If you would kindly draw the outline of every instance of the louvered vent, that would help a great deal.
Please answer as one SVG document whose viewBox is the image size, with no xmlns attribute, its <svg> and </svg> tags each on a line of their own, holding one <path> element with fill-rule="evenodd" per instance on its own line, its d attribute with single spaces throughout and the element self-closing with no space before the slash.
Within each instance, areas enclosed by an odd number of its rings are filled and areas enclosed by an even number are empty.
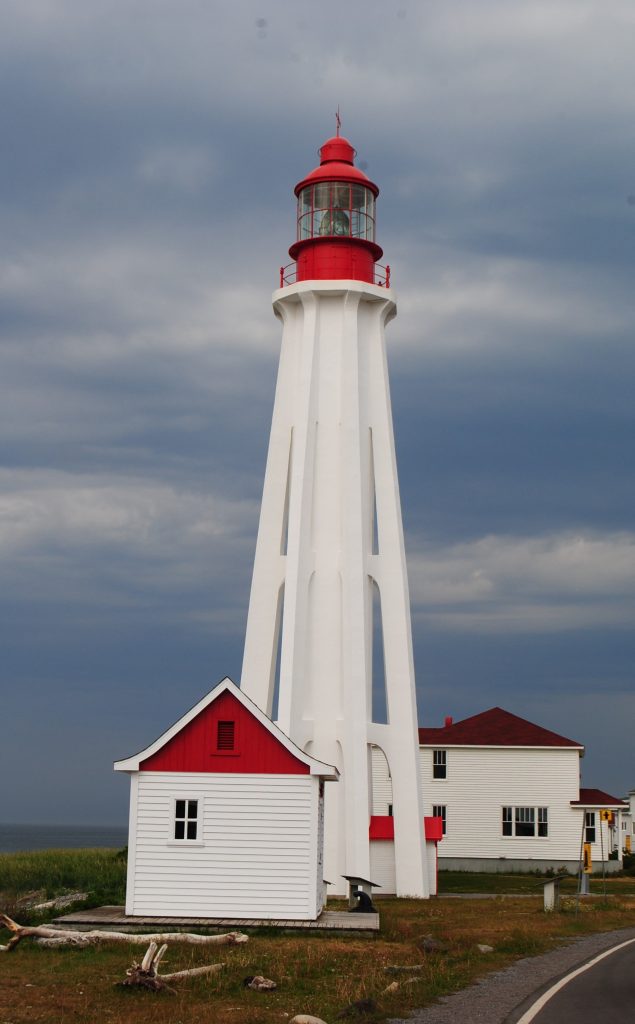
<svg viewBox="0 0 635 1024">
<path fill-rule="evenodd" d="M 235 736 L 235 721 L 219 721 L 217 727 L 217 749 L 220 751 L 229 751 L 234 750 Z"/>
</svg>

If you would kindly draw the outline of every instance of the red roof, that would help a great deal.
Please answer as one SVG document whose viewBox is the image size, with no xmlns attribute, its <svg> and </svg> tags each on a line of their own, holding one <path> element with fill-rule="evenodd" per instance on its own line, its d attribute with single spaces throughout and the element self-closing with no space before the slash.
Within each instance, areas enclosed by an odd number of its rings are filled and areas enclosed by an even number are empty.
<svg viewBox="0 0 635 1024">
<path fill-rule="evenodd" d="M 372 182 L 362 170 L 354 165 L 356 151 L 349 141 L 343 137 L 337 136 L 327 140 L 320 149 L 320 165 L 313 170 L 300 182 L 296 186 L 294 191 L 296 195 L 306 186 L 316 181 L 348 181 L 360 184 L 368 188 L 377 196 L 379 192 L 378 186 Z"/>
<path fill-rule="evenodd" d="M 570 802 L 575 806 L 600 807 L 604 808 L 619 807 L 629 807 L 628 803 L 620 798 L 617 798 L 601 790 L 592 788 L 580 788 L 580 800 Z"/>
<path fill-rule="evenodd" d="M 584 749 L 583 745 L 530 722 L 498 707 L 495 707 L 455 723 L 449 724 L 439 728 L 419 728 L 419 744 L 440 747 L 453 746 L 570 747 Z"/>
<path fill-rule="evenodd" d="M 324 779 L 338 779 L 339 772 L 298 748 L 227 676 L 148 747 L 131 757 L 115 762 L 114 769 L 118 771 L 135 772 L 142 771 L 267 774 L 315 775 Z"/>
</svg>

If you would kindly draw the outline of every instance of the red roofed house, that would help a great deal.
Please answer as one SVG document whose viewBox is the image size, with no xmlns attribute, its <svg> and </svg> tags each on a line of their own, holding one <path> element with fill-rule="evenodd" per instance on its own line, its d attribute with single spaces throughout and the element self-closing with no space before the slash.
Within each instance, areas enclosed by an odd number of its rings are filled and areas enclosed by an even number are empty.
<svg viewBox="0 0 635 1024">
<path fill-rule="evenodd" d="M 455 723 L 449 717 L 442 728 L 419 728 L 421 775 L 425 814 L 443 818 L 443 841 L 439 849 L 439 867 L 452 870 L 524 870 L 566 867 L 577 871 L 582 841 L 591 843 L 594 866 L 603 860 L 618 870 L 620 861 L 608 861 L 609 852 L 616 850 L 621 858 L 620 817 L 629 807 L 621 800 L 601 791 L 580 789 L 580 760 L 584 753 L 584 746 L 497 707 Z M 391 787 L 384 756 L 377 748 L 373 752 L 373 814 L 390 813 Z"/>
<path fill-rule="evenodd" d="M 131 789 L 126 914 L 138 916 L 206 917 L 315 920 L 324 905 L 323 858 L 323 824 L 324 782 L 338 779 L 338 771 L 302 751 L 227 677 L 150 746 L 132 757 L 115 762 L 114 769 L 131 775 Z"/>
</svg>

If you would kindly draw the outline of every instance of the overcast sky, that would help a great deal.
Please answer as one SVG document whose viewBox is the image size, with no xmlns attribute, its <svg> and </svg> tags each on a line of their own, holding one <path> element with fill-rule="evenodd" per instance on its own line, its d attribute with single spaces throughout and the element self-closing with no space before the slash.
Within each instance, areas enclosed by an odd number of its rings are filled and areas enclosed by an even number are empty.
<svg viewBox="0 0 635 1024">
<path fill-rule="evenodd" d="M 635 528 L 634 524 L 635 8 L 631 0 L 385 0 L 381 3 L 283 0 L 3 0 L 0 15 L 0 230 L 0 576 L 0 821 L 119 822 L 127 818 L 128 780 L 112 774 L 112 762 L 148 744 L 226 673 L 238 681 L 280 337 L 269 299 L 294 237 L 294 185 L 317 163 L 317 147 L 334 132 L 336 109 L 367 173 L 379 184 L 378 239 L 393 270 L 399 314 L 386 333 L 411 589 L 420 722 L 433 727 L 498 705 L 587 745 L 582 782 L 621 795 L 634 786 Z"/>
</svg>

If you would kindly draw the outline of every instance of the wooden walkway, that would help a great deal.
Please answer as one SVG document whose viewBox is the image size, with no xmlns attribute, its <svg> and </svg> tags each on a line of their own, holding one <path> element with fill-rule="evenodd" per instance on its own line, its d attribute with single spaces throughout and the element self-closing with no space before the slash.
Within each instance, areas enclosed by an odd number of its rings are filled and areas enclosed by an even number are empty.
<svg viewBox="0 0 635 1024">
<path fill-rule="evenodd" d="M 315 920 L 259 919 L 167 917 L 148 917 L 126 916 L 123 906 L 103 906 L 96 908 L 78 911 L 54 919 L 54 924 L 84 930 L 95 928 L 125 931 L 150 928 L 154 931 L 202 928 L 221 931 L 264 927 L 280 929 L 321 930 L 368 932 L 379 931 L 379 913 L 360 914 L 341 911 L 325 911 Z"/>
</svg>

